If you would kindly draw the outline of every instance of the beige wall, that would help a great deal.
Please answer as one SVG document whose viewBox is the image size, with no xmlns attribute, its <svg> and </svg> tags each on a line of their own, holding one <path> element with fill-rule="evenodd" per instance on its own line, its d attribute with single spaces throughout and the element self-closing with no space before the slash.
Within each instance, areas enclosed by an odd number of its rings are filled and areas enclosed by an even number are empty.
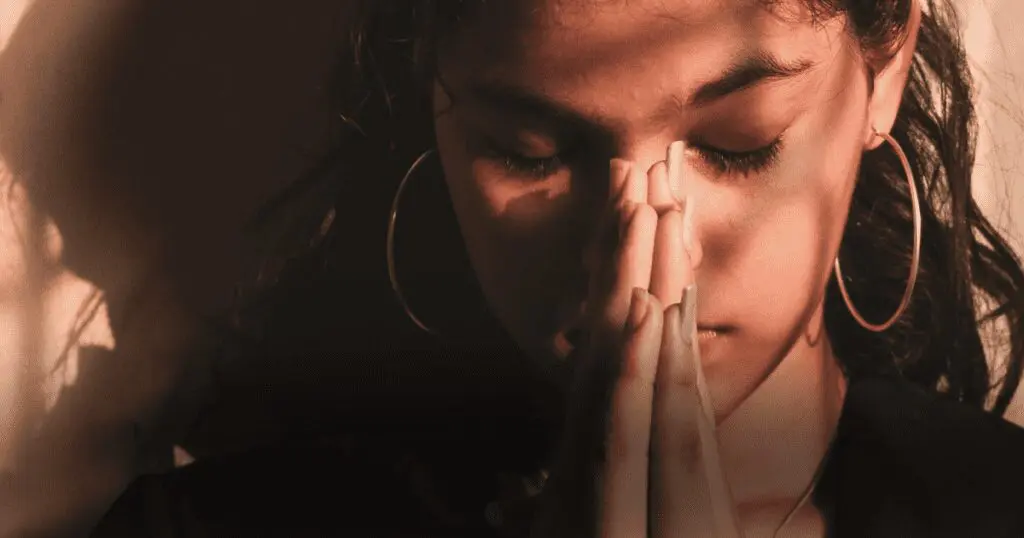
<svg viewBox="0 0 1024 538">
<path fill-rule="evenodd" d="M 959 0 L 964 21 L 964 37 L 978 91 L 979 136 L 975 172 L 975 196 L 984 213 L 1007 234 L 1018 252 L 1024 252 L 1024 146 L 1024 32 L 1020 31 L 1020 21 L 1024 20 L 1024 3 L 1016 0 Z M 1024 422 L 1024 401 L 1018 396 L 1008 416 L 1019 423 Z"/>
<path fill-rule="evenodd" d="M 327 146 L 327 80 L 336 48 L 343 39 L 337 19 L 349 4 L 335 0 L 303 0 L 287 4 L 241 0 L 149 2 L 130 0 L 34 0 L 0 0 L 0 39 L 6 41 L 0 60 L 0 151 L 12 171 L 30 170 L 41 202 L 58 211 L 62 238 L 45 232 L 53 227 L 29 225 L 33 217 L 4 171 L 0 218 L 0 473 L 8 472 L 15 457 L 27 483 L 0 481 L 0 538 L 28 535 L 19 525 L 66 516 L 68 525 L 83 526 L 110 504 L 132 474 L 136 433 L 166 421 L 157 411 L 181 412 L 184 400 L 168 405 L 172 386 L 198 392 L 209 370 L 185 360 L 196 355 L 196 315 L 218 309 L 232 293 L 231 283 L 246 268 L 241 230 L 254 209 L 321 158 Z M 143 287 L 130 319 L 147 319 L 145 330 L 116 332 L 116 347 L 107 314 L 101 306 L 85 329 L 84 343 L 94 345 L 85 359 L 73 348 L 65 367 L 54 368 L 79 314 L 91 312 L 92 282 L 103 282 L 111 312 L 134 290 L 149 283 L 140 276 L 155 271 L 160 285 Z M 31 417 L 45 412 L 54 438 L 29 450 L 15 450 Z M 62 470 L 74 469 L 76 491 L 69 490 Z M 52 266 L 58 251 L 72 271 Z M 24 256 L 26 243 L 41 256 Z M 224 178 L 244 178 L 243 189 Z M 26 389 L 43 384 L 45 392 Z"/>
<path fill-rule="evenodd" d="M 976 198 L 986 213 L 1000 224 L 1013 238 L 1019 251 L 1024 244 L 1024 166 L 1024 33 L 1020 28 L 1020 22 L 1024 20 L 1024 2 L 1013 0 L 961 0 L 965 21 L 964 34 L 979 92 L 980 132 L 978 150 Z"/>
</svg>

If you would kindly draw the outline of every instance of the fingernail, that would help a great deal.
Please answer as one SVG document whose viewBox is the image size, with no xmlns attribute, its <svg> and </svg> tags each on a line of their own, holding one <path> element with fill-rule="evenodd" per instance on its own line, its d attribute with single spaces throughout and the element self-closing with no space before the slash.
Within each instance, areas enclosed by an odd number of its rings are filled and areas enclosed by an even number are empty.
<svg viewBox="0 0 1024 538">
<path fill-rule="evenodd" d="M 685 158 L 685 143 L 681 141 L 675 141 L 669 145 L 667 152 L 668 178 L 670 184 L 670 188 L 677 202 L 682 203 L 683 199 L 683 166 Z"/>
<path fill-rule="evenodd" d="M 633 289 L 628 322 L 629 329 L 636 329 L 641 325 L 647 316 L 648 312 L 649 294 L 645 289 L 638 287 Z"/>
<path fill-rule="evenodd" d="M 696 341 L 697 335 L 696 305 L 697 301 L 697 288 L 695 284 L 691 284 L 685 288 L 683 296 L 682 329 L 682 334 L 685 341 L 690 344 Z"/>
</svg>

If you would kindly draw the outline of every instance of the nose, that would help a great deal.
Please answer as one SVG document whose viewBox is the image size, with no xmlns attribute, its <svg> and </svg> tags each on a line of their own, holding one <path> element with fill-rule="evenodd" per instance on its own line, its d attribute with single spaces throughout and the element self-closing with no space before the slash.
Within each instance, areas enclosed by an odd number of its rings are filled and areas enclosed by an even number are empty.
<svg viewBox="0 0 1024 538">
<path fill-rule="evenodd" d="M 685 200 L 687 219 L 688 234 L 692 242 L 687 249 L 693 269 L 697 269 L 702 262 L 703 252 L 700 238 L 698 213 L 701 205 L 694 197 L 699 196 L 696 192 L 695 172 L 687 163 L 685 145 L 670 137 L 659 136 L 645 139 L 626 147 L 624 152 L 640 171 L 647 173 L 655 166 L 664 162 L 667 170 L 669 193 L 654 189 L 649 184 L 648 191 L 651 202 L 657 204 L 664 203 L 666 197 Z"/>
<path fill-rule="evenodd" d="M 622 157 L 634 163 L 644 171 L 648 171 L 654 164 L 666 160 L 668 147 L 678 139 L 669 135 L 661 134 L 625 141 L 621 144 L 619 151 Z"/>
<path fill-rule="evenodd" d="M 632 165 L 634 172 L 640 172 L 646 176 L 654 166 L 668 160 L 669 146 L 677 140 L 670 136 L 659 135 L 655 136 L 639 137 L 622 143 L 613 149 L 617 158 L 629 161 Z M 597 263 L 598 245 L 594 242 L 597 237 L 598 227 L 601 223 L 601 216 L 606 209 L 607 197 L 600 199 L 593 199 L 587 212 L 587 220 L 590 230 L 590 239 L 582 254 L 584 267 L 590 270 Z M 685 181 L 674 184 L 670 176 L 669 185 L 671 193 L 662 193 L 669 199 L 664 201 L 667 205 L 672 198 L 679 199 L 683 196 L 682 188 Z M 606 190 L 605 196 L 611 195 L 610 190 Z M 606 168 L 609 163 L 605 162 Z"/>
</svg>

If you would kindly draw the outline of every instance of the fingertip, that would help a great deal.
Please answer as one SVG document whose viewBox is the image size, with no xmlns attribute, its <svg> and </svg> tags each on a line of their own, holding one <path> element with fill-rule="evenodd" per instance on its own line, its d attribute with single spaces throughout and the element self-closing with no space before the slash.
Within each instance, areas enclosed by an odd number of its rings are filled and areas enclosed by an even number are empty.
<svg viewBox="0 0 1024 538">
<path fill-rule="evenodd" d="M 660 161 L 653 164 L 648 171 L 648 195 L 649 203 L 655 207 L 660 213 L 678 207 L 679 205 L 670 185 L 668 164 L 664 161 Z"/>
<path fill-rule="evenodd" d="M 682 308 L 680 303 L 675 303 L 665 308 L 663 316 L 663 338 L 662 347 L 668 355 L 675 356 L 683 350 L 682 329 Z"/>
<path fill-rule="evenodd" d="M 684 154 L 686 147 L 686 143 L 681 140 L 677 140 L 669 144 L 666 153 L 668 162 L 674 164 L 681 164 L 684 158 Z"/>
<path fill-rule="evenodd" d="M 696 284 L 692 283 L 684 288 L 681 307 L 682 322 L 685 324 L 683 328 L 684 332 L 684 336 L 692 336 L 686 333 L 691 332 L 695 334 L 696 330 L 696 311 L 698 295 L 698 289 Z"/>
<path fill-rule="evenodd" d="M 663 305 L 654 294 L 648 294 L 647 310 L 643 326 L 637 330 L 637 339 L 635 351 L 638 356 L 637 372 L 642 372 L 641 377 L 653 382 L 656 376 L 658 358 L 664 327 Z"/>
<path fill-rule="evenodd" d="M 645 289 L 640 287 L 635 287 L 632 292 L 629 312 L 627 324 L 628 328 L 635 330 L 642 326 L 645 321 L 648 317 L 651 309 L 649 304 L 651 296 L 649 292 Z"/>
<path fill-rule="evenodd" d="M 616 157 L 609 160 L 610 171 L 613 177 L 617 176 L 621 176 L 625 177 L 632 165 L 631 161 Z"/>
<path fill-rule="evenodd" d="M 665 160 L 654 162 L 647 170 L 647 176 L 649 183 L 649 197 L 653 194 L 657 194 L 661 195 L 665 194 L 668 187 L 668 165 Z M 657 191 L 651 189 L 652 185 L 658 187 Z"/>
<path fill-rule="evenodd" d="M 663 315 L 664 309 L 663 304 L 655 295 L 648 293 L 649 300 L 648 301 L 648 317 L 654 322 L 660 324 L 663 322 L 664 314 Z"/>
<path fill-rule="evenodd" d="M 666 154 L 666 160 L 668 164 L 668 178 L 671 190 L 677 202 L 681 203 L 683 199 L 683 181 L 684 183 L 683 169 L 685 165 L 685 158 L 686 144 L 682 141 L 675 141 L 669 145 Z"/>
<path fill-rule="evenodd" d="M 640 167 L 631 165 L 628 171 L 623 192 L 623 198 L 629 200 L 639 203 L 645 203 L 648 198 L 648 177 L 646 173 L 640 169 Z"/>
<path fill-rule="evenodd" d="M 660 331 L 663 324 L 663 311 L 662 302 L 653 294 L 644 288 L 636 287 L 633 292 L 629 317 L 630 320 L 627 326 L 632 328 L 635 332 L 644 331 L 648 329 Z"/>
<path fill-rule="evenodd" d="M 664 309 L 663 316 L 666 324 L 678 324 L 681 319 L 681 307 L 680 303 L 673 303 Z"/>
</svg>

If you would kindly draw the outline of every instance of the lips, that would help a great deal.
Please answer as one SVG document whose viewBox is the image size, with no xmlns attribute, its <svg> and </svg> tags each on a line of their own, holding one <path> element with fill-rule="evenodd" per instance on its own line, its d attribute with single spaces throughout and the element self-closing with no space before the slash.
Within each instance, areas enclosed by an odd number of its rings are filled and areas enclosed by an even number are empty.
<svg viewBox="0 0 1024 538">
<path fill-rule="evenodd" d="M 702 325 L 698 324 L 697 333 L 698 335 L 698 339 L 702 341 L 717 338 L 725 335 L 732 331 L 731 327 L 716 325 Z"/>
<path fill-rule="evenodd" d="M 698 324 L 698 340 L 702 342 L 719 338 L 728 334 L 732 331 L 731 327 L 720 325 L 704 325 Z M 572 349 L 577 349 L 582 345 L 585 334 L 584 330 L 578 326 L 574 326 L 561 333 L 561 339 L 564 339 L 564 345 Z"/>
</svg>

